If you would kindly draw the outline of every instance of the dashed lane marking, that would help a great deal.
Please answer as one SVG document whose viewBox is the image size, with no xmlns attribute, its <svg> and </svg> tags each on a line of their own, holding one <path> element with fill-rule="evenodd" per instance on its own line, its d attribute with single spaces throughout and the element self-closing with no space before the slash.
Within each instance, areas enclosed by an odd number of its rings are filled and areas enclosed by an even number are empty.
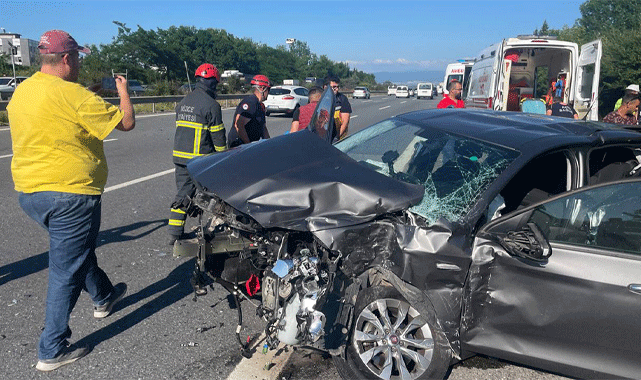
<svg viewBox="0 0 641 380">
<path fill-rule="evenodd" d="M 116 190 L 136 184 L 149 180 L 162 176 L 175 172 L 175 169 L 171 169 L 143 177 L 116 185 L 108 187 L 104 189 L 104 193 L 110 192 Z"/>
</svg>

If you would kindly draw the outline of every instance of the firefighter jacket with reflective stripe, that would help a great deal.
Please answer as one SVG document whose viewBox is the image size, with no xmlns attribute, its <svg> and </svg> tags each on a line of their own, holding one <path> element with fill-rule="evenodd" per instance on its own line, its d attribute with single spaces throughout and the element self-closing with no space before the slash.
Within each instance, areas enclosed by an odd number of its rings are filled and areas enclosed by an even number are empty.
<svg viewBox="0 0 641 380">
<path fill-rule="evenodd" d="M 190 159 L 212 153 L 226 150 L 226 133 L 222 118 L 221 106 L 202 83 L 197 83 L 195 90 L 184 98 L 176 107 L 176 127 L 173 154 L 173 162 L 184 166 Z"/>
</svg>

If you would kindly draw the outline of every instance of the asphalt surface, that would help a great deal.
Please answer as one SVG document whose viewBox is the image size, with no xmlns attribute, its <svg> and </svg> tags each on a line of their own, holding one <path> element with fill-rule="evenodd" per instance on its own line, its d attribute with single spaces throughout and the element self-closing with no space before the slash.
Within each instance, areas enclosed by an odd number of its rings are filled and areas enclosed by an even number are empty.
<svg viewBox="0 0 641 380">
<path fill-rule="evenodd" d="M 91 299 L 83 293 L 71 315 L 72 341 L 91 345 L 94 349 L 86 358 L 48 374 L 38 372 L 34 367 L 37 360 L 37 342 L 43 325 L 48 273 L 48 239 L 45 232 L 21 211 L 11 177 L 11 143 L 8 128 L 0 126 L 0 249 L 0 379 L 80 378 L 97 379 L 226 379 L 242 360 L 235 337 L 238 306 L 219 285 L 195 302 L 189 281 L 193 260 L 172 258 L 169 246 L 165 245 L 168 208 L 176 191 L 171 156 L 174 127 L 174 113 L 161 115 L 138 116 L 135 130 L 127 133 L 115 130 L 104 142 L 110 175 L 102 201 L 102 226 L 97 250 L 98 262 L 114 283 L 127 282 L 129 292 L 110 317 L 100 320 L 93 319 Z M 448 380 L 487 379 L 562 379 L 557 376 L 489 358 L 476 357 L 453 367 Z M 436 100 L 397 99 L 385 96 L 375 96 L 368 100 L 354 100 L 350 133 L 397 114 L 436 106 Z M 294 351 L 282 371 L 276 374 L 267 370 L 255 371 L 252 378 L 319 379 L 339 379 L 332 361 L 315 352 L 299 349 Z M 264 328 L 250 303 L 244 300 L 241 304 L 244 320 L 243 336 L 257 336 Z M 291 117 L 276 114 L 268 117 L 268 127 L 273 137 L 290 129 Z M 233 110 L 223 110 L 225 126 L 230 127 Z"/>
</svg>

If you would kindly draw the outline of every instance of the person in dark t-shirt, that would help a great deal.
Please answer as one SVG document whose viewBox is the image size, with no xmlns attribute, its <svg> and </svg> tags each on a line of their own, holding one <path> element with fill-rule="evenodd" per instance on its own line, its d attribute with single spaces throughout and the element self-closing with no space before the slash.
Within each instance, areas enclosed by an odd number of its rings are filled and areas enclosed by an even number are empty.
<svg viewBox="0 0 641 380">
<path fill-rule="evenodd" d="M 334 115 L 336 130 L 339 130 L 338 137 L 339 140 L 347 136 L 350 119 L 352 111 L 351 105 L 345 95 L 339 92 L 340 86 L 340 79 L 335 76 L 329 76 L 325 78 L 324 84 L 324 88 L 331 87 L 335 95 L 336 99 Z"/>
<path fill-rule="evenodd" d="M 570 118 L 578 119 L 578 115 L 574 108 L 570 105 L 566 103 L 562 102 L 562 98 L 558 97 L 554 97 L 553 103 L 550 107 L 546 112 L 547 115 L 563 117 Z"/>
<path fill-rule="evenodd" d="M 253 93 L 242 100 L 237 107 L 233 119 L 233 128 L 231 128 L 227 139 L 230 148 L 240 145 L 260 140 L 262 138 L 268 139 L 270 136 L 266 126 L 266 121 L 265 108 L 263 103 L 267 98 L 271 86 L 268 78 L 263 75 L 255 75 L 251 82 L 253 89 Z"/>
</svg>

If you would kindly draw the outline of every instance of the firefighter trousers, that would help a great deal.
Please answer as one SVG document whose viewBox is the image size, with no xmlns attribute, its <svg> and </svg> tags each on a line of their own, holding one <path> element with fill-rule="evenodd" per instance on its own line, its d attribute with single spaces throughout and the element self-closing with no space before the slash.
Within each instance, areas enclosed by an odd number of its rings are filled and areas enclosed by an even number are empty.
<svg viewBox="0 0 641 380">
<path fill-rule="evenodd" d="M 175 176 L 177 192 L 173 202 L 170 207 L 170 214 L 168 222 L 169 234 L 177 237 L 183 234 L 186 217 L 187 208 L 189 205 L 191 197 L 193 197 L 196 188 L 187 170 L 185 165 L 175 164 Z"/>
</svg>

